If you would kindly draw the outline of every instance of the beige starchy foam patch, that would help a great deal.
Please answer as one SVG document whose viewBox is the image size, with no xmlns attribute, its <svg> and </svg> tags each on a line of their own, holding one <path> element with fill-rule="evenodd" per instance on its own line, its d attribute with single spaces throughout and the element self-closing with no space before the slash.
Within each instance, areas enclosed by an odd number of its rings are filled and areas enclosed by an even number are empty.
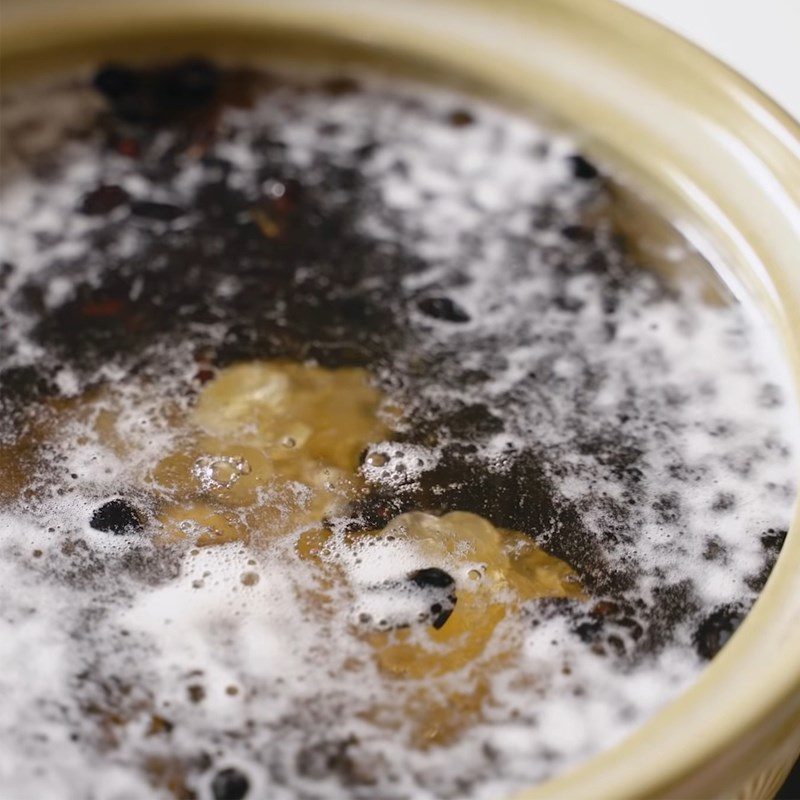
<svg viewBox="0 0 800 800">
<path fill-rule="evenodd" d="M 182 509 L 193 509 L 199 500 L 228 520 L 233 513 L 241 520 L 241 539 L 267 538 L 322 523 L 327 517 L 343 512 L 364 485 L 357 471 L 361 455 L 368 444 L 389 437 L 390 429 L 382 414 L 384 400 L 380 392 L 369 383 L 367 372 L 358 368 L 333 369 L 285 362 L 253 362 L 229 367 L 204 389 L 192 414 L 181 447 L 161 460 L 148 477 L 149 484 L 171 502 L 159 520 L 174 535 L 176 530 L 192 531 L 191 512 L 182 520 Z M 217 541 L 228 541 L 224 534 Z"/>
<path fill-rule="evenodd" d="M 371 634 L 382 668 L 394 674 L 418 678 L 447 673 L 472 663 L 483 654 L 495 628 L 510 610 L 517 609 L 523 601 L 547 597 L 580 597 L 581 589 L 574 573 L 567 564 L 539 548 L 530 537 L 518 532 L 497 528 L 477 514 L 455 511 L 440 517 L 415 511 L 397 517 L 382 530 L 370 534 L 379 538 L 393 537 L 405 540 L 435 566 L 454 576 L 457 602 L 445 624 L 438 628 L 429 625 L 422 641 L 412 639 L 408 629 Z"/>
<path fill-rule="evenodd" d="M 511 624 L 497 637 L 497 629 L 506 618 L 516 619 L 524 602 L 544 598 L 584 598 L 584 593 L 576 574 L 568 564 L 544 551 L 525 533 L 498 528 L 476 514 L 457 511 L 440 516 L 419 512 L 401 514 L 380 530 L 346 534 L 344 548 L 357 553 L 361 563 L 380 550 L 381 543 L 411 554 L 411 559 L 452 578 L 453 609 L 438 626 L 429 619 L 424 623 L 400 626 L 392 630 L 358 631 L 370 643 L 381 672 L 402 680 L 407 693 L 401 712 L 412 719 L 414 743 L 420 747 L 449 740 L 482 715 L 484 704 L 490 701 L 490 675 L 513 660 L 519 645 Z M 347 559 L 338 558 L 333 534 L 322 530 L 304 532 L 295 548 L 300 557 L 315 564 L 322 576 L 313 598 L 315 608 L 324 608 L 326 594 L 337 581 L 348 582 Z M 369 718 L 390 727 L 397 723 L 397 706 L 376 704 Z M 350 597 L 355 597 L 358 590 L 350 586 Z"/>
</svg>

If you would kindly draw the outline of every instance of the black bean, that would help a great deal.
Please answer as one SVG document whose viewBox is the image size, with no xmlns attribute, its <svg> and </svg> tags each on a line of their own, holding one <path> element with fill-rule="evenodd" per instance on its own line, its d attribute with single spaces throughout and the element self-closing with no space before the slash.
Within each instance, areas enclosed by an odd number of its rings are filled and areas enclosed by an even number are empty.
<svg viewBox="0 0 800 800">
<path fill-rule="evenodd" d="M 356 148 L 352 153 L 360 160 L 365 160 L 371 158 L 378 149 L 378 142 L 370 141 Z"/>
<path fill-rule="evenodd" d="M 560 232 L 563 237 L 573 242 L 581 242 L 590 241 L 593 237 L 593 233 L 590 229 L 580 225 L 573 225 L 575 224 L 562 227 Z"/>
<path fill-rule="evenodd" d="M 433 297 L 423 299 L 418 303 L 418 307 L 421 312 L 426 315 L 433 318 L 449 322 L 458 323 L 462 323 L 470 321 L 470 316 L 459 306 L 450 299 L 446 297 Z"/>
<path fill-rule="evenodd" d="M 578 154 L 575 154 L 568 157 L 570 163 L 572 168 L 572 172 L 574 177 L 581 180 L 593 180 L 599 176 L 599 170 L 590 162 L 584 157 Z"/>
<path fill-rule="evenodd" d="M 183 215 L 183 210 L 176 206 L 171 204 L 149 201 L 137 201 L 131 204 L 131 212 L 136 216 L 144 218 L 167 222 L 172 221 Z"/>
<path fill-rule="evenodd" d="M 214 800 L 241 800 L 247 795 L 250 786 L 248 777 L 240 771 L 234 768 L 226 768 L 219 771 L 214 777 L 212 781 L 211 787 Z"/>
<path fill-rule="evenodd" d="M 451 112 L 448 118 L 449 124 L 454 127 L 465 127 L 471 125 L 474 121 L 474 117 L 469 111 L 462 109 L 458 109 Z"/>
<path fill-rule="evenodd" d="M 176 65 L 157 74 L 158 91 L 165 99 L 174 101 L 183 106 L 192 106 L 204 104 L 213 98 L 219 85 L 220 75 L 218 68 L 211 62 L 201 58 L 191 58 L 183 61 Z"/>
<path fill-rule="evenodd" d="M 432 626 L 436 629 L 441 629 L 453 613 L 454 609 L 453 607 L 442 610 L 442 611 L 436 615 L 432 622 Z"/>
<path fill-rule="evenodd" d="M 434 567 L 430 567 L 417 570 L 409 574 L 408 578 L 418 586 L 423 587 L 445 588 L 453 585 L 455 581 L 451 575 L 442 569 Z"/>
<path fill-rule="evenodd" d="M 695 632 L 693 639 L 696 650 L 702 658 L 711 659 L 720 651 L 729 640 L 744 618 L 744 614 L 741 608 L 736 604 L 731 604 L 718 607 L 702 621 Z"/>
<path fill-rule="evenodd" d="M 93 85 L 99 92 L 112 101 L 131 95 L 138 90 L 141 82 L 140 76 L 135 70 L 114 64 L 110 64 L 101 68 L 94 76 Z"/>
<path fill-rule="evenodd" d="M 80 209 L 83 214 L 90 215 L 100 215 L 108 213 L 127 202 L 129 195 L 122 187 L 115 185 L 101 185 L 84 196 Z"/>
<path fill-rule="evenodd" d="M 603 628 L 603 623 L 601 619 L 594 619 L 596 620 L 581 622 L 574 630 L 583 642 L 590 643 L 596 640 Z"/>
<path fill-rule="evenodd" d="M 134 507 L 121 498 L 117 498 L 107 502 L 94 511 L 89 525 L 96 530 L 118 534 L 132 533 L 141 531 L 144 525 L 141 515 Z"/>
</svg>

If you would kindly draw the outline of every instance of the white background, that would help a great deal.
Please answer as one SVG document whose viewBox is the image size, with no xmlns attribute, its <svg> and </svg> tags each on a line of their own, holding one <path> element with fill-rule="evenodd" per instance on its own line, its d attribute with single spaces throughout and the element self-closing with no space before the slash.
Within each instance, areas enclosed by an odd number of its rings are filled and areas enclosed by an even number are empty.
<svg viewBox="0 0 800 800">
<path fill-rule="evenodd" d="M 621 0 L 624 4 L 658 20 L 695 42 L 739 71 L 779 103 L 796 118 L 800 120 L 800 0 Z"/>
</svg>

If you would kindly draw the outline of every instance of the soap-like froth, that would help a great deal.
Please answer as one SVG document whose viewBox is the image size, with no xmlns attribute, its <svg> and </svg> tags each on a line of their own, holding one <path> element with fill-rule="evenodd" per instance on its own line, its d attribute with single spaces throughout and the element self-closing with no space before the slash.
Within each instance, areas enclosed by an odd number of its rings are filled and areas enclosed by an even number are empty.
<svg viewBox="0 0 800 800">
<path fill-rule="evenodd" d="M 574 179 L 573 144 L 511 112 L 444 90 L 365 76 L 358 85 L 287 75 L 256 96 L 252 108 L 221 108 L 211 141 L 179 128 L 136 133 L 109 120 L 84 75 L 18 88 L 4 98 L 0 376 L 0 501 L 0 701 L 0 782 L 13 795 L 57 798 L 100 793 L 107 798 L 210 796 L 214 774 L 230 766 L 248 776 L 250 797 L 495 798 L 555 774 L 622 739 L 689 684 L 755 600 L 787 529 L 797 472 L 798 407 L 772 332 L 754 309 L 731 302 L 709 303 L 690 278 L 672 284 L 638 266 L 605 217 L 602 181 Z M 256 541 L 240 535 L 240 510 L 259 500 L 255 476 L 278 470 L 285 436 L 302 443 L 305 427 L 262 438 L 251 397 L 230 419 L 203 410 L 226 382 L 262 375 L 264 364 L 291 363 L 300 370 L 359 369 L 370 420 L 326 467 L 346 472 L 346 486 L 302 524 Z M 381 666 L 381 645 L 402 635 L 423 649 L 461 612 L 474 563 L 381 539 L 398 515 L 423 513 L 441 521 L 449 511 L 465 513 L 492 537 L 518 530 L 580 577 L 577 594 L 502 592 L 512 608 L 480 642 L 483 674 L 444 670 L 432 683 Z M 117 499 L 145 519 L 144 530 L 123 535 L 90 527 L 93 513 Z M 455 605 L 448 586 L 419 588 L 408 575 L 439 568 L 455 580 Z M 304 509 L 315 487 L 298 472 L 290 481 Z M 661 257 L 678 266 L 697 257 L 680 242 Z M 432 627 L 434 602 L 452 614 L 439 630 Z M 315 462 L 340 444 L 335 435 L 319 442 Z M 404 413 L 377 413 L 379 395 Z M 199 527 L 180 530 L 189 508 Z M 294 502 L 277 496 L 272 507 L 284 511 Z M 164 536 L 172 512 L 179 535 Z M 352 547 L 359 533 L 377 543 Z M 404 628 L 413 612 L 427 619 Z"/>
</svg>

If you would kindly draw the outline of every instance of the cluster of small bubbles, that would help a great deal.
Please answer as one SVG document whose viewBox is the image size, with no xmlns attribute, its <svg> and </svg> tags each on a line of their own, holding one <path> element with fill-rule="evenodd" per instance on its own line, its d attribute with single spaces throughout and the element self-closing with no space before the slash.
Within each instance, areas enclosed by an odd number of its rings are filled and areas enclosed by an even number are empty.
<svg viewBox="0 0 800 800">
<path fill-rule="evenodd" d="M 229 489 L 243 476 L 251 473 L 251 467 L 248 461 L 242 457 L 222 456 L 201 456 L 196 459 L 193 469 L 193 473 L 205 488 L 216 489 Z"/>
</svg>

